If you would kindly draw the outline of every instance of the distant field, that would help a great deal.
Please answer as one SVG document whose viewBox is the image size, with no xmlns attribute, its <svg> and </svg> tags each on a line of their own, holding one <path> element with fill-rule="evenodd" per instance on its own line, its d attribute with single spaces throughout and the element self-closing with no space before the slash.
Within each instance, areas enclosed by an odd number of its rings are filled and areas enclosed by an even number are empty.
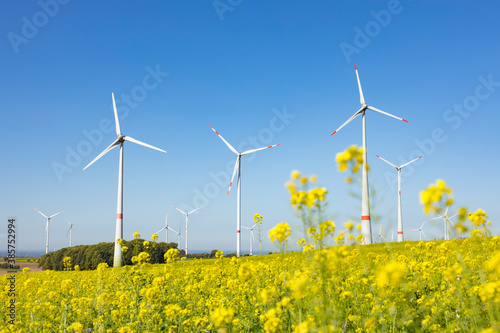
<svg viewBox="0 0 500 333">
<path fill-rule="evenodd" d="M 237 258 L 226 258 L 175 262 L 171 264 L 139 265 L 116 268 L 100 268 L 94 271 L 71 271 L 16 274 L 16 328 L 28 331 L 107 332 L 236 332 L 347 332 L 479 332 L 483 329 L 500 327 L 500 236 L 476 239 L 371 244 L 363 246 L 337 246 L 322 250 Z M 4 306 L 0 311 L 4 317 L 7 311 Z M 3 284 L 8 282 L 5 277 L 0 277 Z"/>
<path fill-rule="evenodd" d="M 28 262 L 28 260 L 37 260 L 40 258 L 34 257 L 23 257 L 19 258 L 16 258 L 16 265 L 20 266 L 19 272 L 21 272 L 23 268 L 28 267 L 29 267 L 31 272 L 42 272 L 42 268 L 38 267 L 38 263 L 32 262 Z M 2 268 L 0 268 L 0 275 L 4 275 L 7 274 L 7 270 Z M 3 257 L 1 257 L 0 260 L 0 264 L 5 263 L 5 261 L 3 261 Z"/>
</svg>

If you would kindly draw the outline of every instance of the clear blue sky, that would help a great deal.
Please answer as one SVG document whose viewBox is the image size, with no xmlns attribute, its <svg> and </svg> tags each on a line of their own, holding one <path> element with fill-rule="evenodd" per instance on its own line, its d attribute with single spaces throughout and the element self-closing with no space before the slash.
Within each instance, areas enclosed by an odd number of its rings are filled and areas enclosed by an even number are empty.
<svg viewBox="0 0 500 333">
<path fill-rule="evenodd" d="M 484 209 L 494 224 L 493 233 L 499 234 L 500 208 L 498 201 L 498 126 L 500 106 L 500 54 L 498 14 L 500 9 L 498 2 L 372 1 L 151 1 L 147 2 L 43 0 L 39 1 L 3 2 L 0 6 L 0 111 L 1 115 L 0 214 L 3 220 L 12 215 L 18 218 L 18 250 L 45 250 L 44 219 L 33 208 L 50 215 L 62 210 L 66 211 L 51 221 L 51 251 L 68 245 L 66 218 L 74 224 L 73 244 L 90 244 L 114 239 L 119 151 L 115 149 L 85 171 L 81 169 L 114 140 L 111 92 L 116 94 L 123 134 L 167 150 L 167 155 L 126 142 L 124 189 L 124 237 L 129 240 L 137 230 L 146 238 L 163 226 L 167 208 L 171 227 L 177 228 L 183 216 L 169 206 L 173 204 L 187 210 L 203 203 L 207 206 L 190 218 L 190 250 L 236 250 L 236 188 L 227 196 L 227 165 L 234 163 L 235 156 L 210 129 L 209 124 L 238 149 L 279 143 L 283 145 L 242 158 L 242 225 L 251 226 L 254 213 L 263 215 L 266 250 L 276 249 L 268 243 L 267 230 L 283 220 L 298 227 L 284 185 L 293 169 L 319 176 L 319 184 L 329 190 L 329 212 L 338 226 L 360 213 L 360 203 L 347 195 L 349 189 L 335 163 L 335 154 L 352 144 L 361 144 L 361 118 L 356 119 L 333 137 L 329 135 L 360 107 L 353 62 L 357 63 L 367 103 L 409 120 L 409 124 L 371 112 L 367 113 L 368 160 L 371 167 L 370 181 L 375 185 L 382 203 L 375 207 L 388 238 L 396 230 L 397 200 L 395 184 L 385 180 L 397 172 L 375 157 L 375 153 L 396 164 L 402 164 L 422 149 L 424 157 L 411 168 L 403 169 L 403 214 L 405 238 L 418 239 L 418 233 L 410 231 L 427 219 L 419 202 L 419 192 L 440 177 L 453 189 L 457 207 L 464 205 L 471 210 Z M 424 229 L 429 238 L 442 237 L 442 224 L 435 222 Z M 248 233 L 242 233 L 243 250 L 248 250 Z M 431 135 L 436 129 L 445 140 L 437 140 Z"/>
</svg>

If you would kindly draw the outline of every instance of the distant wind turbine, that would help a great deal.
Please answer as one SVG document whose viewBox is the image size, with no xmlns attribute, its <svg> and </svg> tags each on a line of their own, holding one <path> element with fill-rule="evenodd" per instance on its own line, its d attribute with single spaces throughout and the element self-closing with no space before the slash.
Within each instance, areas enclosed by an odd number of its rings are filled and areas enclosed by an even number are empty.
<svg viewBox="0 0 500 333">
<path fill-rule="evenodd" d="M 420 241 L 422 241 L 422 234 L 426 239 L 426 236 L 424 232 L 423 231 L 423 227 L 425 223 L 425 220 L 420 227 L 419 229 L 412 229 L 412 231 L 418 231 L 420 236 Z"/>
<path fill-rule="evenodd" d="M 444 215 L 435 217 L 431 219 L 436 219 L 443 218 L 444 224 L 444 240 L 449 240 L 449 228 L 448 223 L 449 223 L 453 225 L 455 224 L 450 220 L 458 214 L 456 214 L 450 217 L 447 213 L 448 213 L 449 206 L 447 206 L 446 210 Z"/>
<path fill-rule="evenodd" d="M 234 148 L 211 126 L 210 126 L 213 131 L 218 135 L 231 151 L 237 155 L 236 161 L 233 173 L 229 187 L 228 196 L 233 182 L 233 180 L 237 170 L 238 172 L 238 176 L 237 180 L 238 184 L 237 193 L 237 249 L 236 256 L 240 258 L 241 252 L 241 156 L 249 154 L 258 151 L 278 146 L 281 144 L 277 144 L 260 148 L 254 149 L 249 150 L 241 153 Z"/>
<path fill-rule="evenodd" d="M 67 223 L 68 221 L 69 227 L 69 228 L 65 237 L 66 239 L 68 236 L 69 233 L 69 247 L 72 247 L 72 232 L 73 224 L 71 223 L 66 219 Z"/>
<path fill-rule="evenodd" d="M 383 239 L 387 241 L 387 240 L 382 234 L 382 225 L 380 225 L 379 232 L 379 234 L 375 237 L 378 237 L 378 242 L 381 243 L 381 239 Z"/>
<path fill-rule="evenodd" d="M 376 156 L 396 169 L 398 173 L 398 237 L 398 242 L 400 242 L 404 241 L 403 232 L 402 214 L 401 197 L 401 169 L 406 166 L 412 163 L 421 158 L 423 157 L 421 156 L 419 157 L 398 167 L 398 166 L 394 165 L 378 155 L 376 155 Z"/>
<path fill-rule="evenodd" d="M 188 216 L 194 212 L 202 208 L 204 206 L 201 206 L 187 213 L 172 205 L 172 207 L 176 209 L 180 212 L 186 216 L 186 220 L 185 235 L 185 253 L 187 256 L 188 252 Z M 180 241 L 178 246 L 179 247 L 180 245 Z M 180 237 L 180 233 L 179 231 L 179 235 Z"/>
<path fill-rule="evenodd" d="M 49 235 L 50 219 L 59 214 L 63 212 L 64 211 L 61 211 L 48 217 L 41 212 L 37 209 L 35 208 L 36 211 L 46 218 L 45 237 L 46 235 L 46 253 L 48 253 L 49 245 Z"/>
<path fill-rule="evenodd" d="M 121 249 L 121 244 L 116 242 L 117 239 L 123 239 L 123 166 L 124 142 L 126 141 L 166 153 L 166 151 L 155 147 L 132 138 L 128 136 L 124 136 L 121 132 L 114 96 L 113 92 L 112 95 L 113 105 L 117 138 L 117 139 L 103 151 L 82 170 L 84 170 L 90 166 L 99 159 L 115 147 L 120 146 L 119 171 L 118 188 L 117 211 L 115 234 L 115 239 L 113 267 L 119 267 L 123 266 L 123 257 Z"/>
<path fill-rule="evenodd" d="M 343 124 L 330 135 L 333 135 L 359 115 L 362 115 L 362 130 L 363 152 L 362 179 L 362 196 L 361 219 L 361 233 L 365 238 L 365 244 L 372 244 L 371 220 L 370 218 L 369 199 L 368 179 L 367 170 L 367 157 L 366 128 L 365 113 L 368 109 L 405 122 L 409 121 L 393 115 L 366 104 L 365 101 L 362 90 L 358 72 L 355 63 L 355 68 L 357 79 L 360 97 L 361 108 Z"/>
<path fill-rule="evenodd" d="M 244 226 L 242 227 L 250 231 L 250 256 L 254 255 L 253 254 L 253 244 L 255 241 L 253 233 L 253 231 L 254 227 L 259 223 L 255 223 L 251 228 L 245 227 Z"/>
<path fill-rule="evenodd" d="M 165 226 L 157 232 L 156 233 L 158 236 L 161 231 L 166 230 L 166 242 L 168 245 L 168 228 L 169 230 L 168 223 L 168 218 L 167 220 L 168 215 L 168 211 L 166 211 Z"/>
</svg>

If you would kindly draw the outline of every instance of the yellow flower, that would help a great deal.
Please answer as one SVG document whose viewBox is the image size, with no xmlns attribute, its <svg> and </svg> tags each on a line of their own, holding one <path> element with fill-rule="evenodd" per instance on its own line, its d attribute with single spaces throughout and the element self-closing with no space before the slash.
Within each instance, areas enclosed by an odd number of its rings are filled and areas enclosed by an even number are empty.
<svg viewBox="0 0 500 333">
<path fill-rule="evenodd" d="M 138 232 L 134 232 L 133 234 L 133 238 L 136 239 L 140 238 L 140 233 Z"/>
<path fill-rule="evenodd" d="M 310 178 L 309 177 L 311 183 L 315 183 L 316 182 L 318 178 L 317 175 L 311 175 Z"/>
<path fill-rule="evenodd" d="M 478 209 L 477 211 L 473 213 L 469 213 L 468 216 L 469 220 L 477 227 L 478 227 L 486 222 L 486 218 L 488 218 L 488 217 L 482 209 Z"/>
<path fill-rule="evenodd" d="M 263 218 L 260 214 L 256 213 L 253 218 L 253 221 L 256 223 L 262 224 Z"/>
<path fill-rule="evenodd" d="M 211 318 L 215 323 L 216 327 L 223 327 L 227 325 L 231 324 L 234 315 L 234 311 L 230 308 L 221 307 L 214 309 L 210 314 Z"/>
<path fill-rule="evenodd" d="M 378 269 L 376 273 L 376 282 L 379 289 L 383 290 L 387 287 L 398 287 L 401 283 L 406 272 L 406 268 L 404 264 L 396 261 L 393 261 L 389 263 Z"/>
<path fill-rule="evenodd" d="M 23 268 L 22 272 L 25 273 L 29 273 L 30 272 L 30 268 L 28 267 L 24 267 L 26 268 Z"/>
<path fill-rule="evenodd" d="M 283 223 L 280 223 L 274 228 L 269 231 L 269 236 L 271 240 L 271 242 L 273 242 L 277 240 L 279 241 L 280 245 L 284 242 L 291 233 L 291 230 L 289 226 L 286 222 L 281 222 Z"/>
<path fill-rule="evenodd" d="M 179 259 L 178 250 L 179 249 L 171 248 L 167 250 L 167 251 L 164 255 L 164 259 L 166 263 L 173 263 Z"/>
<path fill-rule="evenodd" d="M 123 240 L 119 238 L 116 240 L 116 244 L 122 244 L 123 242 Z"/>
<path fill-rule="evenodd" d="M 298 179 L 300 176 L 300 172 L 297 170 L 293 170 L 291 174 L 291 178 L 294 179 Z"/>
<path fill-rule="evenodd" d="M 121 249 L 122 253 L 124 254 L 128 251 L 128 247 L 127 246 L 123 246 Z"/>
<path fill-rule="evenodd" d="M 352 221 L 350 221 L 346 223 L 345 222 L 344 226 L 347 230 L 351 231 L 352 230 L 354 225 Z"/>
<path fill-rule="evenodd" d="M 153 234 L 152 236 L 152 240 L 154 241 L 158 240 L 159 236 L 157 234 Z"/>
</svg>

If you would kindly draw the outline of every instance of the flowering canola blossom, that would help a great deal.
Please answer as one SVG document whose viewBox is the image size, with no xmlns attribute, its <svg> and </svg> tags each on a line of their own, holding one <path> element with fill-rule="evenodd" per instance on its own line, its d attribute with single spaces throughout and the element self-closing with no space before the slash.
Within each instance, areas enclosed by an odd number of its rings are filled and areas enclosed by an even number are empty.
<svg viewBox="0 0 500 333">
<path fill-rule="evenodd" d="M 218 259 L 208 260 L 178 261 L 178 250 L 170 249 L 166 256 L 168 264 L 148 264 L 146 256 L 141 253 L 136 259 L 144 264 L 110 269 L 103 263 L 94 271 L 47 271 L 40 273 L 22 273 L 16 275 L 16 323 L 10 326 L 4 319 L 0 324 L 0 332 L 276 332 L 398 332 L 402 331 L 445 332 L 477 332 L 500 325 L 500 237 L 479 237 L 464 240 L 390 243 L 361 246 L 337 246 L 280 255 L 271 255 L 237 258 L 227 258 L 218 252 Z M 318 238 L 333 236 L 334 223 L 328 220 L 308 235 Z M 7 312 L 9 281 L 7 275 L 1 276 L 3 305 L 0 314 L 5 319 Z M 275 231 L 275 239 L 285 241 L 289 230 L 284 224 Z"/>
</svg>

